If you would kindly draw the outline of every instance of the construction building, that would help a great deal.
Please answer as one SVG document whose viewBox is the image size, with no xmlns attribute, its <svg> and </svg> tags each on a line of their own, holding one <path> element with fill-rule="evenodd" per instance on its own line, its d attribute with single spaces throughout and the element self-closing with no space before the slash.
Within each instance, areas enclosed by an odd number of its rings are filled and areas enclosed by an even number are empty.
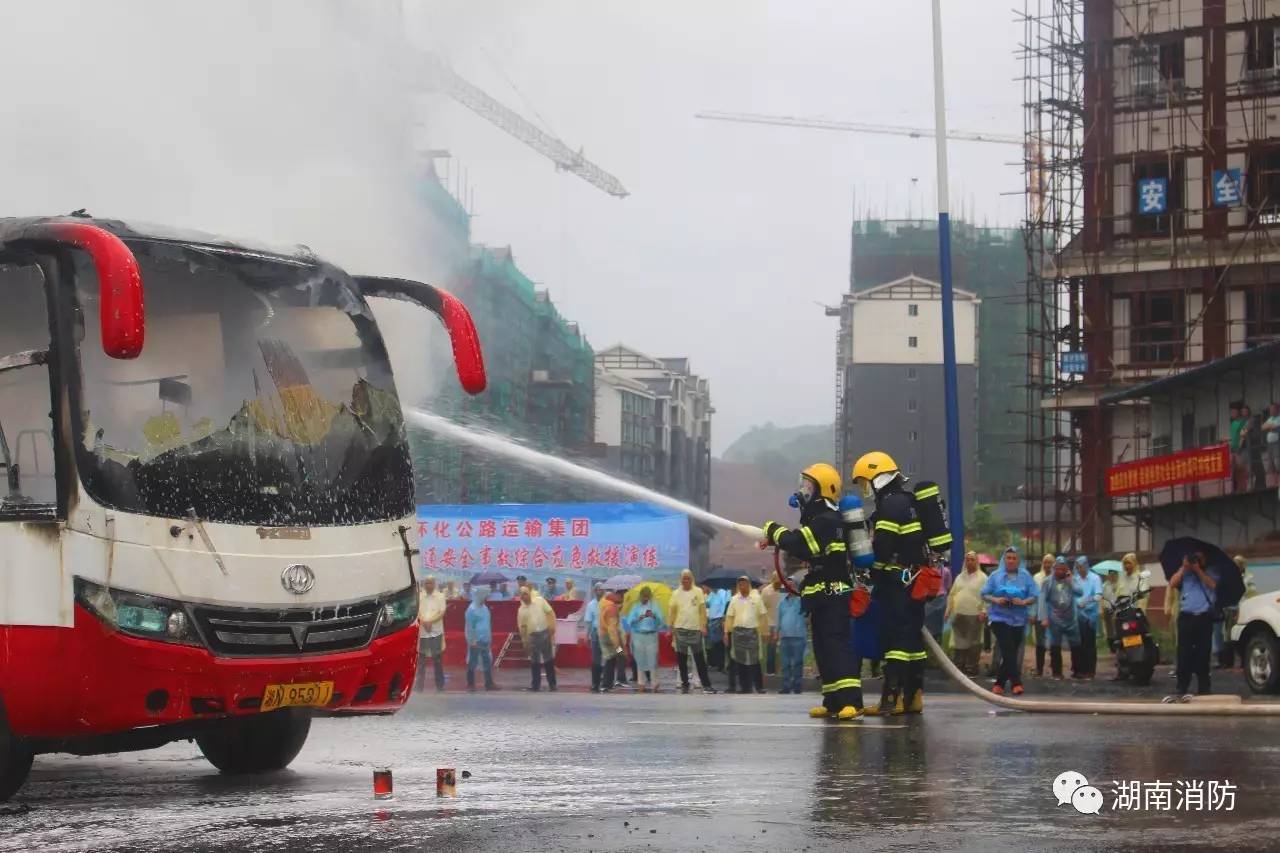
<svg viewBox="0 0 1280 853">
<path fill-rule="evenodd" d="M 964 477 L 968 501 L 998 502 L 1020 497 L 1023 480 L 1022 355 L 1022 287 L 1026 265 L 1023 235 L 1020 229 L 980 227 L 960 222 L 952 223 L 952 264 L 954 285 L 982 302 L 975 329 L 962 326 L 957 315 L 957 347 L 971 349 L 976 334 L 976 372 L 971 384 L 977 402 L 964 382 L 961 386 L 962 437 L 968 444 Z M 939 281 L 937 220 L 866 220 L 855 221 L 852 228 L 850 286 L 845 303 L 851 306 L 858 295 L 910 276 L 930 283 Z M 836 454 L 846 472 L 860 453 L 877 447 L 870 432 L 852 429 L 855 419 L 871 414 L 848 401 L 853 339 L 843 309 L 838 341 Z M 920 432 L 929 448 L 945 449 L 940 389 L 935 396 L 921 387 L 919 413 L 897 438 L 912 430 Z M 910 353 L 916 361 L 927 351 L 940 350 L 939 323 L 921 328 L 922 348 Z M 940 466 L 916 453 L 926 475 L 941 482 L 946 472 L 945 456 Z M 884 363 L 884 359 L 868 352 L 869 363 Z M 931 313 L 938 305 L 935 295 L 929 300 Z M 895 337 L 888 345 L 895 349 L 900 342 Z"/>
<path fill-rule="evenodd" d="M 1233 446 L 1230 404 L 1247 403 L 1255 415 L 1280 396 L 1276 341 L 1280 327 L 1280 1 L 1261 0 L 1027 0 L 1024 11 L 1028 282 L 1026 290 L 1026 528 L 1043 539 L 1045 547 L 1099 554 L 1157 549 L 1170 534 L 1195 533 L 1245 553 L 1275 551 L 1273 533 L 1279 524 L 1274 474 L 1258 471 L 1250 449 Z"/>
<path fill-rule="evenodd" d="M 641 484 L 706 510 L 711 506 L 711 417 L 713 413 L 708 380 L 692 373 L 688 358 L 654 358 L 620 344 L 595 354 L 595 411 L 597 455 L 604 458 L 610 468 Z M 707 568 L 708 548 L 713 532 L 702 525 L 690 523 L 690 562 L 697 572 Z"/>
<path fill-rule="evenodd" d="M 462 392 L 453 377 L 441 371 L 440 388 L 428 404 L 433 411 L 521 439 L 536 448 L 569 457 L 590 455 L 594 441 L 594 353 L 576 323 L 563 319 L 546 291 L 538 288 L 516 265 L 510 249 L 471 245 L 469 219 L 464 207 L 442 186 L 433 171 L 424 176 L 423 197 L 438 227 L 433 230 L 432 252 L 450 263 L 443 282 L 472 312 L 484 353 L 488 375 L 488 390 L 475 398 Z M 409 425 L 419 502 L 453 503 L 542 502 L 582 498 L 572 485 L 476 453 L 463 446 Z"/>
<path fill-rule="evenodd" d="M 850 471 L 858 453 L 879 449 L 890 454 L 909 478 L 932 480 L 947 489 L 943 354 L 942 339 L 936 332 L 942 325 L 941 285 L 911 274 L 901 279 L 844 294 L 840 310 L 841 328 L 839 348 L 841 387 L 838 440 L 843 449 L 842 470 Z M 978 392 L 977 335 L 980 299 L 973 293 L 956 287 L 954 296 L 959 413 L 961 424 L 975 424 Z M 961 443 L 966 504 L 971 503 L 978 471 L 975 431 L 962 428 Z"/>
</svg>

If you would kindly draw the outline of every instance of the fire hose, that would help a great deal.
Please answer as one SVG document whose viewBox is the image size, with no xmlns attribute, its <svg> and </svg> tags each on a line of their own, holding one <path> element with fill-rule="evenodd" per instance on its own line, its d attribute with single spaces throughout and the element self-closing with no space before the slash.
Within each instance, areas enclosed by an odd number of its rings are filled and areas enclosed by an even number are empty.
<svg viewBox="0 0 1280 853">
<path fill-rule="evenodd" d="M 1280 703 L 1243 703 L 1238 696 L 1207 697 L 1192 702 L 1168 704 L 1149 702 L 1112 702 L 1014 698 L 996 695 L 972 681 L 951 661 L 926 627 L 922 633 L 925 642 L 944 671 L 959 685 L 977 698 L 1002 708 L 1035 713 L 1167 716 L 1280 716 Z"/>
</svg>

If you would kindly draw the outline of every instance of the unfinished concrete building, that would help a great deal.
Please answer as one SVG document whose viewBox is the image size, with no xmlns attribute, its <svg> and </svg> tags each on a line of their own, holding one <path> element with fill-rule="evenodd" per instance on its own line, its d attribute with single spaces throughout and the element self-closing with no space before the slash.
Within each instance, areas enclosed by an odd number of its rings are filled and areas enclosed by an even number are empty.
<svg viewBox="0 0 1280 853">
<path fill-rule="evenodd" d="M 1278 522 L 1276 494 L 1267 477 L 1238 477 L 1242 453 L 1228 415 L 1229 404 L 1245 401 L 1255 412 L 1280 397 L 1275 341 L 1280 327 L 1280 0 L 1028 0 L 1024 8 L 1028 267 L 1026 491 L 1027 527 L 1049 547 L 1098 553 L 1158 549 L 1167 535 L 1197 532 L 1227 547 L 1265 551 Z M 1198 453 L 1204 464 L 1185 463 Z"/>
</svg>

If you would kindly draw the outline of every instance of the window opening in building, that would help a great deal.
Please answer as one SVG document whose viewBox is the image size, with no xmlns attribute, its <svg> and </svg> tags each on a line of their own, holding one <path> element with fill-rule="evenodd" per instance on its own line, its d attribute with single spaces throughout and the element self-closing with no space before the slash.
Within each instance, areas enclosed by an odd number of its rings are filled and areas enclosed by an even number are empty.
<svg viewBox="0 0 1280 853">
<path fill-rule="evenodd" d="M 1270 225 L 1280 223 L 1280 148 L 1273 148 L 1250 155 L 1247 168 L 1249 191 L 1249 207 L 1255 214 L 1260 224 Z"/>
<path fill-rule="evenodd" d="M 1132 326 L 1130 336 L 1132 360 L 1137 363 L 1150 363 L 1167 364 L 1182 357 L 1186 330 L 1184 300 L 1183 291 L 1136 293 L 1131 298 L 1131 318 Z"/>
<path fill-rule="evenodd" d="M 913 367 L 909 367 L 907 370 L 907 380 L 916 380 L 918 377 L 917 368 Z"/>
<path fill-rule="evenodd" d="M 918 304 L 908 304 L 908 316 L 913 317 L 918 316 Z"/>
<path fill-rule="evenodd" d="M 1280 338 L 1280 288 L 1273 284 L 1250 287 L 1244 291 L 1246 346 L 1251 347 Z"/>
<path fill-rule="evenodd" d="M 908 336 L 908 348 L 918 348 L 918 338 L 915 336 Z"/>
<path fill-rule="evenodd" d="M 1157 46 L 1149 44 L 1139 44 L 1132 47 L 1130 53 L 1130 67 L 1132 87 L 1137 97 L 1149 96 L 1155 94 L 1159 88 L 1159 52 Z"/>
<path fill-rule="evenodd" d="M 1144 101 L 1163 99 L 1171 94 L 1180 94 L 1185 76 L 1185 60 L 1184 41 L 1180 38 L 1156 44 L 1148 43 L 1135 45 L 1131 50 L 1130 59 L 1131 79 L 1135 100 Z"/>
<path fill-rule="evenodd" d="M 1246 29 L 1246 79 L 1269 76 L 1264 72 L 1273 72 L 1276 66 L 1277 40 L 1278 30 L 1273 24 L 1259 23 Z"/>
<path fill-rule="evenodd" d="M 908 399 L 908 405 L 907 407 L 909 412 L 917 412 L 917 402 L 914 398 Z"/>
</svg>

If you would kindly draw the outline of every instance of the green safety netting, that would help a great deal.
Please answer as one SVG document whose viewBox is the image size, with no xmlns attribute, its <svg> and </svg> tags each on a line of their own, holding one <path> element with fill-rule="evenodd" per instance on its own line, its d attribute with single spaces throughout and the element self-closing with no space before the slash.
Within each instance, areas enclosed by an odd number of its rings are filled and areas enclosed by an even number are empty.
<svg viewBox="0 0 1280 853">
<path fill-rule="evenodd" d="M 446 416 L 465 419 L 520 438 L 546 451 L 580 448 L 593 440 L 594 386 L 594 351 L 575 325 L 565 320 L 551 301 L 516 266 L 509 250 L 475 246 L 470 248 L 470 264 L 452 289 L 473 314 L 486 362 L 489 389 L 474 398 L 466 395 L 452 383 L 429 402 L 433 410 Z M 568 497 L 566 488 L 498 461 L 482 459 L 460 446 L 411 427 L 410 434 L 419 500 L 426 502 L 463 502 L 480 503 L 545 500 Z"/>
</svg>

